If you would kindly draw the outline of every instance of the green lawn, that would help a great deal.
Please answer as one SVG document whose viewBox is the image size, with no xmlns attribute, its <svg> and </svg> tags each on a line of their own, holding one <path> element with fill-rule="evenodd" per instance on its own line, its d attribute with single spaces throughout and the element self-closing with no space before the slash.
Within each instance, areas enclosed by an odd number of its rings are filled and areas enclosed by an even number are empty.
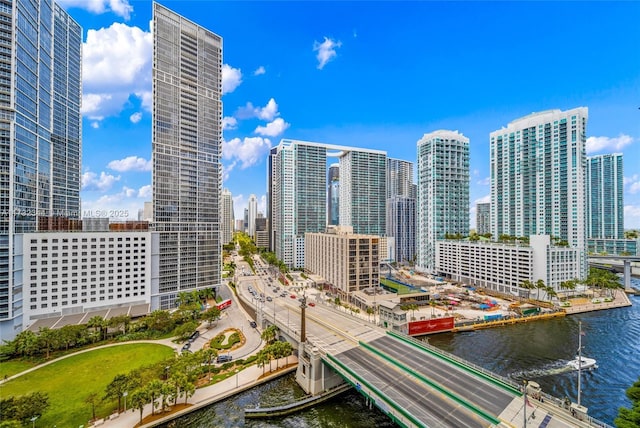
<svg viewBox="0 0 640 428">
<path fill-rule="evenodd" d="M 163 345 L 145 344 L 127 344 L 99 349 L 89 352 L 72 356 L 24 375 L 0 386 L 0 396 L 4 397 L 21 395 L 32 392 L 41 391 L 48 393 L 50 401 L 50 407 L 38 421 L 38 426 L 48 426 L 77 427 L 86 423 L 91 417 L 91 406 L 83 402 L 90 393 L 95 392 L 103 398 L 105 388 L 117 374 L 125 374 L 136 368 L 147 365 L 172 357 L 174 353 L 172 348 Z M 96 408 L 96 417 L 104 417 L 112 413 L 117 408 L 117 401 L 103 402 Z"/>
<path fill-rule="evenodd" d="M 0 363 L 0 378 L 5 378 L 5 376 L 9 377 L 26 370 L 31 368 L 39 364 L 33 361 L 18 359 L 15 360 L 11 360 Z"/>
</svg>

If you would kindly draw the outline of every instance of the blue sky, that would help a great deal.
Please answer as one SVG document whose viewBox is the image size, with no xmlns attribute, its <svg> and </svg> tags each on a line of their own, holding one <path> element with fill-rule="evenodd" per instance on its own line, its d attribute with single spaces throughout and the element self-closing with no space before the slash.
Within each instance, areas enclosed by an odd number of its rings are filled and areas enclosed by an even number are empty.
<svg viewBox="0 0 640 428">
<path fill-rule="evenodd" d="M 237 218 L 241 216 L 250 194 L 256 194 L 264 211 L 267 152 L 283 138 L 298 139 L 384 150 L 392 157 L 416 162 L 416 142 L 424 134 L 438 129 L 458 130 L 470 138 L 471 172 L 471 225 L 475 227 L 475 203 L 489 196 L 489 133 L 532 111 L 589 107 L 587 154 L 624 153 L 625 198 L 625 227 L 640 229 L 640 2 L 376 2 L 202 1 L 164 1 L 160 3 L 223 37 L 224 186 L 233 193 Z M 83 210 L 127 210 L 133 219 L 145 201 L 151 201 L 151 66 L 152 38 L 150 32 L 152 2 L 144 0 L 59 0 L 84 29 L 83 96 Z"/>
</svg>

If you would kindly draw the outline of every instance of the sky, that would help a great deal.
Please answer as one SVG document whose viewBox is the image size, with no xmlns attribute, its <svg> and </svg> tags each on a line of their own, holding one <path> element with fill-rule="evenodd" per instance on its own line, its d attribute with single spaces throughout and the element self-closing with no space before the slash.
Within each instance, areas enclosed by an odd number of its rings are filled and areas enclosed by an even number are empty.
<svg viewBox="0 0 640 428">
<path fill-rule="evenodd" d="M 542 2 L 416 1 L 402 2 L 278 1 L 165 1 L 159 3 L 223 37 L 223 186 L 233 193 L 236 218 L 241 218 L 249 196 L 254 193 L 264 214 L 266 199 L 266 159 L 270 148 L 286 138 L 385 150 L 389 157 L 416 162 L 416 143 L 424 134 L 440 129 L 458 130 L 470 139 L 470 227 L 475 227 L 475 203 L 489 201 L 489 134 L 530 113 L 552 109 L 589 108 L 587 154 L 624 153 L 625 229 L 640 227 L 640 2 Z M 135 219 L 139 208 L 152 197 L 151 152 L 151 76 L 152 36 L 150 30 L 152 3 L 147 0 L 57 0 L 83 28 L 83 101 L 82 206 L 84 213 L 112 212 Z"/>
</svg>

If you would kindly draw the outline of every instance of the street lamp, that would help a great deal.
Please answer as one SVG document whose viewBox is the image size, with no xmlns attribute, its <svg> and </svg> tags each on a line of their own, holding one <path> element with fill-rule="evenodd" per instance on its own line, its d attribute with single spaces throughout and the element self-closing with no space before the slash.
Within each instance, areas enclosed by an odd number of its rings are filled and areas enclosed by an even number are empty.
<svg viewBox="0 0 640 428">
<path fill-rule="evenodd" d="M 35 427 L 35 422 L 38 418 L 37 414 L 36 416 L 34 416 L 31 418 L 30 419 L 32 422 L 32 427 Z"/>
<path fill-rule="evenodd" d="M 124 399 L 124 412 L 126 412 L 126 400 L 128 395 L 128 391 L 124 391 L 122 395 L 123 395 Z"/>
</svg>

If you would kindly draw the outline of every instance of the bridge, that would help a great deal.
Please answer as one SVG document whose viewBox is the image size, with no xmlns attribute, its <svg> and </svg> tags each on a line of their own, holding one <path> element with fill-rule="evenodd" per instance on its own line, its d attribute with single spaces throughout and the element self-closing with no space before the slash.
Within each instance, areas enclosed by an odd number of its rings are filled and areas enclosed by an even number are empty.
<svg viewBox="0 0 640 428">
<path fill-rule="evenodd" d="M 589 255 L 588 257 L 590 265 L 598 266 L 597 260 L 606 260 L 623 261 L 623 272 L 624 276 L 623 282 L 625 290 L 631 290 L 630 277 L 631 279 L 631 262 L 640 262 L 640 256 L 630 256 L 608 255 Z"/>
<path fill-rule="evenodd" d="M 525 406 L 524 388 L 463 360 L 402 334 L 384 330 L 367 321 L 341 311 L 321 299 L 309 301 L 297 294 L 283 296 L 271 290 L 275 288 L 258 277 L 251 277 L 238 284 L 238 294 L 245 304 L 254 308 L 258 324 L 263 327 L 273 323 L 278 326 L 282 335 L 298 349 L 299 364 L 296 375 L 297 382 L 310 395 L 320 394 L 346 382 L 364 396 L 368 405 L 377 407 L 401 427 L 519 427 L 536 426 L 553 428 L 598 426 L 607 427 L 604 423 L 592 420 L 585 411 L 572 414 L 568 404 L 545 394 L 537 395 L 537 399 L 530 398 Z M 273 300 L 264 302 L 248 293 L 245 289 L 249 284 Z"/>
</svg>

